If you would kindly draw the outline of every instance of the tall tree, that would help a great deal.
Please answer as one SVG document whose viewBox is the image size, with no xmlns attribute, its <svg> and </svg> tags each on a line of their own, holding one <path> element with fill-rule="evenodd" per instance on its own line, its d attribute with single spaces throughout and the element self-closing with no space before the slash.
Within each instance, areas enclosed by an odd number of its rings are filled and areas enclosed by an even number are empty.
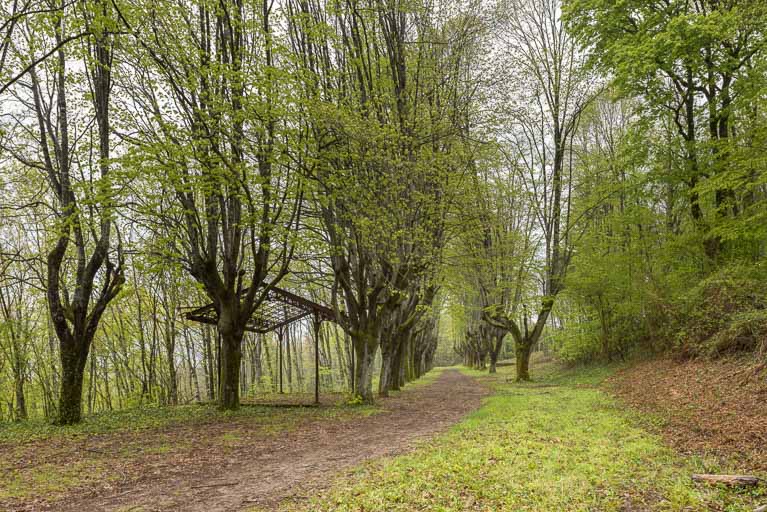
<svg viewBox="0 0 767 512">
<path fill-rule="evenodd" d="M 304 93 L 312 107 L 310 129 L 314 152 L 306 171 L 316 181 L 315 205 L 331 248 L 330 259 L 334 275 L 334 295 L 341 294 L 347 325 L 355 350 L 356 390 L 366 401 L 372 400 L 372 364 L 380 346 L 384 366 L 379 392 L 387 393 L 406 333 L 386 330 L 394 322 L 407 330 L 418 317 L 419 293 L 429 288 L 420 281 L 437 261 L 443 240 L 442 227 L 451 187 L 466 168 L 460 147 L 461 124 L 467 117 L 460 111 L 470 105 L 465 60 L 476 32 L 471 16 L 457 16 L 442 23 L 431 4 L 421 3 L 352 1 L 334 8 L 306 2 L 291 2 L 293 50 L 305 71 Z"/>
<path fill-rule="evenodd" d="M 140 180 L 141 186 L 153 191 L 143 205 L 164 245 L 159 254 L 181 263 L 213 303 L 222 347 L 218 399 L 222 408 L 233 409 L 239 406 L 242 339 L 247 325 L 271 288 L 286 275 L 292 252 L 292 231 L 299 221 L 302 201 L 300 177 L 291 166 L 291 84 L 278 67 L 282 51 L 271 2 L 169 0 L 142 4 L 140 22 L 132 29 L 142 43 L 130 64 L 145 69 L 122 86 L 129 92 L 129 108 L 142 112 L 134 126 L 136 150 L 130 161 L 140 168 L 157 172 L 159 187 Z"/>
<path fill-rule="evenodd" d="M 124 281 L 122 255 L 118 243 L 116 252 L 112 251 L 115 188 L 110 176 L 110 97 L 112 89 L 112 66 L 116 27 L 113 3 L 94 1 L 75 6 L 63 2 L 24 18 L 16 48 L 17 59 L 33 63 L 27 68 L 28 80 L 16 83 L 13 93 L 16 101 L 31 112 L 36 125 L 33 129 L 20 120 L 13 128 L 22 137 L 12 141 L 9 151 L 21 164 L 44 173 L 53 199 L 50 206 L 56 215 L 55 237 L 47 256 L 46 287 L 51 323 L 58 339 L 62 370 L 58 421 L 66 425 L 80 421 L 83 374 L 90 349 L 104 311 L 119 292 Z M 95 140 L 92 144 L 82 144 L 82 134 L 91 134 Z M 72 61 L 82 60 L 82 71 L 70 70 Z M 82 47 L 64 44 L 76 38 L 84 38 Z M 81 102 L 89 98 L 91 104 L 85 108 Z M 83 122 L 81 111 L 85 111 L 87 119 Z M 40 32 L 50 36 L 39 39 Z"/>
<path fill-rule="evenodd" d="M 485 317 L 490 323 L 511 333 L 514 339 L 517 364 L 517 380 L 529 380 L 529 359 L 533 345 L 540 339 L 556 298 L 562 288 L 572 252 L 570 193 L 572 185 L 571 146 L 583 110 L 594 95 L 596 77 L 586 69 L 586 58 L 566 29 L 561 17 L 559 0 L 538 0 L 531 2 L 512 0 L 503 4 L 502 33 L 503 51 L 515 76 L 508 79 L 509 115 L 511 137 L 507 157 L 511 168 L 518 169 L 527 194 L 532 202 L 532 210 L 542 237 L 542 267 L 540 305 L 536 308 L 523 307 L 521 318 L 511 315 L 500 305 L 488 306 Z"/>
</svg>

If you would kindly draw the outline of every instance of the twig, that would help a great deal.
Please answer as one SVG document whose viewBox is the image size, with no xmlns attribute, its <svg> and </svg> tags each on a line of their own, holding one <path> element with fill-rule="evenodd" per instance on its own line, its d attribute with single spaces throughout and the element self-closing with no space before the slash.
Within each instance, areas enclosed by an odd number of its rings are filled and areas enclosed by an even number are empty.
<svg viewBox="0 0 767 512">
<path fill-rule="evenodd" d="M 133 493 L 139 490 L 138 488 L 133 488 L 135 489 L 130 489 L 128 490 L 112 496 L 111 495 L 110 499 L 118 498 L 124 496 L 128 494 Z"/>
<path fill-rule="evenodd" d="M 206 488 L 212 487 L 229 486 L 239 485 L 239 482 L 224 482 L 222 483 L 204 484 L 190 487 L 193 489 Z"/>
</svg>

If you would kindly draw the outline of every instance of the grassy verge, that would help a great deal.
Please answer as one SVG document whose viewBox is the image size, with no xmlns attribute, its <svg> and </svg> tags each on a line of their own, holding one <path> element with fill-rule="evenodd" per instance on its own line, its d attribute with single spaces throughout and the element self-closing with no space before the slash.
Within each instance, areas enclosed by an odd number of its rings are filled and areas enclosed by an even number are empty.
<svg viewBox="0 0 767 512">
<path fill-rule="evenodd" d="M 494 378 L 482 373 L 482 380 L 495 389 L 495 394 L 486 400 L 483 406 L 446 434 L 421 447 L 411 455 L 370 463 L 338 481 L 330 490 L 306 502 L 284 504 L 283 510 L 319 510 L 552 511 L 687 510 L 751 511 L 759 501 L 767 501 L 763 491 L 738 491 L 700 486 L 691 483 L 690 474 L 702 470 L 695 460 L 681 458 L 663 445 L 659 438 L 642 429 L 633 414 L 626 411 L 597 387 L 615 368 L 586 368 L 567 370 L 549 365 L 535 370 L 537 382 L 519 385 L 508 381 L 513 369 L 505 366 Z"/>
<path fill-rule="evenodd" d="M 35 420 L 13 423 L 0 423 L 0 445 L 8 443 L 21 443 L 63 438 L 78 438 L 96 435 L 129 432 L 135 432 L 172 427 L 182 425 L 197 425 L 230 421 L 262 424 L 266 427 L 282 428 L 285 423 L 304 418 L 332 418 L 336 416 L 343 417 L 356 414 L 371 414 L 375 412 L 375 407 L 347 407 L 343 404 L 331 407 L 297 407 L 283 408 L 266 405 L 251 405 L 245 404 L 235 411 L 221 411 L 215 404 L 194 404 L 169 407 L 140 407 L 85 416 L 80 424 L 69 426 L 58 426 L 42 420 Z"/>
</svg>

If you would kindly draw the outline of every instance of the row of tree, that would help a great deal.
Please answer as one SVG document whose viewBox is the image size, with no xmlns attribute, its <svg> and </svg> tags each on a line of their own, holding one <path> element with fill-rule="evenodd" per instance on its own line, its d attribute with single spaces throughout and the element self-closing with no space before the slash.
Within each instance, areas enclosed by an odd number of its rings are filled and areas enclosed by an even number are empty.
<svg viewBox="0 0 767 512">
<path fill-rule="evenodd" d="M 380 353 L 380 395 L 429 370 L 436 347 L 438 276 L 454 199 L 466 176 L 474 145 L 468 135 L 475 109 L 474 62 L 484 30 L 468 6 L 399 1 L 367 1 L 117 0 L 47 1 L 21 0 L 2 5 L 0 62 L 2 190 L 1 256 L 3 376 L 8 368 L 16 389 L 15 409 L 23 409 L 23 384 L 39 381 L 48 416 L 57 400 L 56 420 L 64 425 L 80 421 L 83 395 L 113 406 L 115 389 L 118 397 L 159 394 L 161 401 L 176 403 L 181 380 L 177 367 L 180 361 L 196 395 L 202 375 L 209 392 L 226 409 L 237 408 L 244 387 L 243 368 L 257 375 L 261 357 L 245 332 L 248 322 L 277 284 L 331 303 L 347 336 L 334 336 L 335 347 L 354 350 L 354 392 L 371 402 L 375 353 Z M 211 301 L 217 314 L 216 333 L 194 329 L 180 319 L 179 308 Z"/>
<path fill-rule="evenodd" d="M 325 328 L 324 358 L 335 356 L 334 374 L 365 401 L 373 400 L 376 371 L 381 396 L 430 369 L 437 351 L 439 315 L 451 317 L 455 348 L 467 364 L 494 369 L 510 337 L 520 380 L 528 380 L 530 354 L 543 344 L 570 362 L 672 348 L 693 354 L 762 347 L 767 325 L 765 234 L 765 42 L 766 6 L 750 0 L 643 1 L 557 0 L 434 3 L 420 0 L 77 0 L 16 0 L 0 8 L 0 163 L 3 171 L 0 234 L 0 384 L 23 410 L 25 383 L 38 382 L 46 413 L 64 423 L 80 421 L 84 391 L 90 403 L 124 403 L 134 392 L 173 404 L 181 388 L 233 408 L 275 359 L 245 328 L 276 284 L 332 306 L 343 332 Z M 182 322 L 179 307 L 212 303 L 218 316 L 215 333 Z M 294 363 L 312 354 L 292 346 Z"/>
</svg>

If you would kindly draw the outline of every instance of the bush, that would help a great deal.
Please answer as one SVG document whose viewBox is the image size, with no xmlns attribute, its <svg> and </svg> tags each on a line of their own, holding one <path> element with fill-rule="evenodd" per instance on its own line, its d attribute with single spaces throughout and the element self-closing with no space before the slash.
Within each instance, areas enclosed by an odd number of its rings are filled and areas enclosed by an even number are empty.
<svg viewBox="0 0 767 512">
<path fill-rule="evenodd" d="M 767 280 L 762 269 L 758 266 L 734 265 L 722 269 L 703 280 L 682 297 L 683 305 L 676 335 L 676 340 L 683 356 L 716 356 L 739 351 L 751 351 L 763 348 L 767 334 L 767 295 L 764 290 Z"/>
</svg>

